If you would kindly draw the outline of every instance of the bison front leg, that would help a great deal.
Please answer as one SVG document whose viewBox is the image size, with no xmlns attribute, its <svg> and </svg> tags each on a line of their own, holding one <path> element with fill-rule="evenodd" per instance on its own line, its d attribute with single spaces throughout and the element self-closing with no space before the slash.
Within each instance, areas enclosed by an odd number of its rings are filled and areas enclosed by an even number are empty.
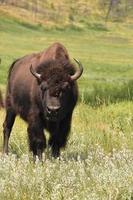
<svg viewBox="0 0 133 200">
<path fill-rule="evenodd" d="M 32 150 L 34 161 L 36 160 L 36 156 L 38 156 L 39 160 L 42 160 L 42 154 L 44 150 L 46 147 L 46 139 L 43 132 L 43 129 L 40 125 L 39 127 L 39 123 L 37 123 L 37 120 L 34 124 L 30 124 L 28 127 L 28 131 L 29 143 L 29 148 L 31 152 Z"/>
</svg>

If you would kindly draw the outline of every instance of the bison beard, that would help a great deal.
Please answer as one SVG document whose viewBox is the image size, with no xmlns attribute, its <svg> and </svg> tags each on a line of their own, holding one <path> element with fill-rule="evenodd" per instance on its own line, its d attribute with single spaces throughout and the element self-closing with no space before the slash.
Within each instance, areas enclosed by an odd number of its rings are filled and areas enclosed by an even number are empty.
<svg viewBox="0 0 133 200">
<path fill-rule="evenodd" d="M 3 125 L 4 129 L 3 132 L 4 136 L 3 149 L 3 153 L 8 153 L 8 143 L 10 135 L 15 119 L 16 115 L 18 115 L 27 122 L 28 126 L 27 130 L 28 134 L 29 142 L 29 148 L 32 152 L 35 159 L 37 155 L 42 160 L 42 154 L 46 146 L 46 140 L 44 132 L 44 129 L 48 130 L 50 134 L 48 144 L 51 148 L 52 156 L 56 158 L 60 155 L 60 148 L 64 147 L 67 141 L 68 136 L 71 126 L 71 122 L 73 110 L 76 104 L 78 96 L 78 90 L 76 81 L 81 75 L 83 71 L 83 68 L 80 62 L 75 59 L 79 67 L 76 70 L 74 65 L 70 61 L 67 51 L 64 46 L 58 43 L 54 43 L 45 51 L 39 53 L 26 56 L 15 61 L 11 66 L 9 70 L 8 83 L 7 87 L 6 102 L 6 117 Z"/>
</svg>

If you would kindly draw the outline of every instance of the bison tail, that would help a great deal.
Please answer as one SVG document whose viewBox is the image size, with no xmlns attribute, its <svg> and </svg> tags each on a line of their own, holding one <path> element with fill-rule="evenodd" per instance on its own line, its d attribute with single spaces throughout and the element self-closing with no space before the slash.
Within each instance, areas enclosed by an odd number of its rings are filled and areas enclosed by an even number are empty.
<svg viewBox="0 0 133 200">
<path fill-rule="evenodd" d="M 4 108 L 5 107 L 3 98 L 1 90 L 0 91 L 0 108 Z"/>
</svg>

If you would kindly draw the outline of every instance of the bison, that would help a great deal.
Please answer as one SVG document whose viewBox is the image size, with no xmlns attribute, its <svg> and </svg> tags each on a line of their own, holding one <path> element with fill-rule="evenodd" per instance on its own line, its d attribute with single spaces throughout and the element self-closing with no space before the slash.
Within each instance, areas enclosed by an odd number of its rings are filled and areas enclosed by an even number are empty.
<svg viewBox="0 0 133 200">
<path fill-rule="evenodd" d="M 16 115 L 20 115 L 21 118 L 27 122 L 28 126 L 27 131 L 28 133 L 29 149 L 33 154 L 34 160 L 37 156 L 42 160 L 42 154 L 46 146 L 46 138 L 44 132 L 45 128 L 49 133 L 49 139 L 48 144 L 51 148 L 52 156 L 56 158 L 60 156 L 60 148 L 64 147 L 67 141 L 67 140 L 71 125 L 72 114 L 77 101 L 78 95 L 78 87 L 76 81 L 81 75 L 83 71 L 83 66 L 78 60 L 74 59 L 78 65 L 78 68 L 75 68 L 74 64 L 71 63 L 68 53 L 66 49 L 62 44 L 58 43 L 54 43 L 45 51 L 40 52 L 25 56 L 16 60 L 11 66 L 9 70 L 7 89 L 6 96 L 6 115 L 5 120 L 3 124 L 3 139 L 4 137 L 3 146 L 3 153 L 8 153 L 8 143 L 10 135 L 15 119 Z"/>
</svg>

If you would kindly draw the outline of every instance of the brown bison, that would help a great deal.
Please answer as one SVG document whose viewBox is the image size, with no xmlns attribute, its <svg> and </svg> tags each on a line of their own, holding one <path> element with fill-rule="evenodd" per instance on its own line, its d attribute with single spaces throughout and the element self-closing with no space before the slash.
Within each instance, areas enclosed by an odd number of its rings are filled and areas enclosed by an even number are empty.
<svg viewBox="0 0 133 200">
<path fill-rule="evenodd" d="M 0 89 L 0 108 L 3 108 L 4 107 L 4 103 L 1 91 Z M 0 60 L 0 65 L 1 63 L 1 58 Z"/>
<path fill-rule="evenodd" d="M 29 148 L 33 153 L 34 159 L 37 155 L 41 160 L 43 151 L 46 146 L 46 139 L 43 130 L 45 129 L 49 131 L 50 135 L 48 143 L 51 148 L 52 152 L 52 156 L 56 158 L 60 155 L 60 148 L 65 146 L 68 136 L 69 130 L 70 132 L 72 113 L 77 101 L 78 93 L 76 81 L 81 75 L 83 71 L 83 68 L 80 62 L 75 59 L 76 63 L 77 63 L 79 68 L 75 69 L 74 64 L 71 63 L 67 51 L 63 45 L 58 43 L 54 43 L 45 51 L 38 53 L 25 56 L 15 61 L 11 66 L 9 70 L 8 83 L 7 87 L 6 102 L 6 115 L 5 120 L 3 125 L 4 129 L 3 131 L 4 135 L 3 153 L 8 153 L 8 142 L 10 135 L 11 130 L 15 120 L 16 115 L 20 115 L 20 117 L 28 123 L 28 128 Z"/>
</svg>

